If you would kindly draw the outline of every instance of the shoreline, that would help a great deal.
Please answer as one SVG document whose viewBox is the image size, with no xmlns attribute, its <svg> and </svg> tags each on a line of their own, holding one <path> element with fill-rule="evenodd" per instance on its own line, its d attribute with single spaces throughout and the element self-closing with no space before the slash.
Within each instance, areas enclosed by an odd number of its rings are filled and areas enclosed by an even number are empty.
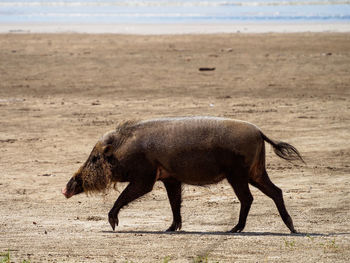
<svg viewBox="0 0 350 263">
<path fill-rule="evenodd" d="M 114 34 L 137 35 L 170 35 L 193 34 L 240 33 L 309 33 L 321 33 L 325 32 L 330 33 L 346 33 L 350 32 L 350 23 L 338 22 L 326 23 L 321 22 L 279 23 L 265 22 L 259 23 L 255 22 L 249 23 L 239 22 L 234 24 L 174 24 L 88 24 L 66 24 L 62 23 L 58 24 L 38 23 L 16 23 L 0 24 L 0 34 L 15 33 L 77 33 L 100 34 Z"/>
</svg>

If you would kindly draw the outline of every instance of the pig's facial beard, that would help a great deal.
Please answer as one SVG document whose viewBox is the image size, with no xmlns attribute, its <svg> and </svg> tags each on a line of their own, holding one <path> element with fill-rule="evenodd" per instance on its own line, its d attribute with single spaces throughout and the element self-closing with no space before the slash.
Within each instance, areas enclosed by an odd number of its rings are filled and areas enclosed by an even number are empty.
<svg viewBox="0 0 350 263">
<path fill-rule="evenodd" d="M 88 193 L 98 192 L 102 192 L 108 189 L 112 184 L 112 170 L 111 165 L 107 162 L 103 162 L 97 166 L 93 167 L 87 167 L 90 169 L 86 169 L 86 167 L 81 167 L 69 181 L 66 186 L 66 187 L 61 190 L 61 192 L 67 199 L 75 195 L 79 194 L 83 192 Z"/>
</svg>

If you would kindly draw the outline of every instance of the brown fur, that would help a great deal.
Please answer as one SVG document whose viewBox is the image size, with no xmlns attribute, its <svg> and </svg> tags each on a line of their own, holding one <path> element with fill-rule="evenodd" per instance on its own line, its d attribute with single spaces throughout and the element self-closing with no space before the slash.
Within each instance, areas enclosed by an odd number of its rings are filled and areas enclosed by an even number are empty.
<svg viewBox="0 0 350 263">
<path fill-rule="evenodd" d="M 101 173 L 81 172 L 82 182 L 83 180 L 83 186 L 84 192 L 88 193 L 99 192 L 103 192 L 107 190 L 107 189 L 111 187 L 113 182 L 111 180 L 112 176 L 111 175 L 110 169 L 106 169 L 106 167 L 103 167 L 104 173 Z M 103 164 L 103 166 L 107 166 L 105 165 Z"/>
<path fill-rule="evenodd" d="M 112 175 L 111 166 L 106 162 L 101 161 L 99 165 L 101 169 L 90 169 L 90 164 L 89 159 L 76 173 L 74 176 L 75 177 L 79 176 L 81 179 L 84 192 L 89 193 L 104 192 L 116 183 L 112 181 Z M 97 144 L 94 148 L 89 158 L 90 160 L 92 156 L 101 156 L 103 152 L 103 148 L 101 144 Z"/>
<path fill-rule="evenodd" d="M 266 144 L 262 143 L 257 148 L 256 155 L 255 155 L 253 163 L 250 168 L 249 173 L 249 177 L 251 178 L 255 178 L 262 174 L 264 172 L 265 168 L 265 145 Z"/>
<path fill-rule="evenodd" d="M 98 141 L 85 164 L 81 167 L 62 192 L 68 197 L 84 191 L 89 193 L 104 191 L 117 182 L 130 182 L 120 195 L 109 214 L 109 221 L 113 229 L 118 225 L 118 214 L 120 209 L 137 198 L 151 191 L 155 182 L 159 180 L 163 182 L 167 191 L 173 214 L 173 222 L 168 230 L 173 231 L 181 228 L 181 184 L 201 185 L 217 183 L 225 178 L 231 185 L 241 203 L 239 222 L 230 232 L 239 232 L 243 230 L 253 198 L 248 187 L 248 183 L 256 187 L 273 199 L 283 220 L 291 232 L 295 232 L 292 220 L 285 207 L 281 190 L 271 182 L 265 168 L 265 141 L 272 145 L 275 152 L 278 156 L 289 161 L 298 160 L 304 161 L 296 148 L 289 144 L 272 140 L 267 137 L 254 125 L 247 122 L 215 117 L 191 117 L 187 118 L 169 118 L 144 121 L 125 121 L 120 123 L 114 131 L 107 133 Z"/>
<path fill-rule="evenodd" d="M 136 120 L 128 120 L 126 121 L 121 121 L 117 126 L 115 130 L 104 135 L 100 142 L 96 144 L 89 158 L 85 164 L 78 171 L 74 176 L 80 176 L 82 181 L 83 185 L 84 192 L 89 193 L 104 192 L 113 187 L 115 190 L 117 181 L 113 176 L 111 166 L 108 162 L 100 162 L 100 169 L 88 169 L 91 163 L 91 157 L 96 156 L 102 157 L 105 145 L 111 144 L 116 149 L 122 145 L 125 141 L 132 133 L 134 126 L 137 122 Z"/>
</svg>

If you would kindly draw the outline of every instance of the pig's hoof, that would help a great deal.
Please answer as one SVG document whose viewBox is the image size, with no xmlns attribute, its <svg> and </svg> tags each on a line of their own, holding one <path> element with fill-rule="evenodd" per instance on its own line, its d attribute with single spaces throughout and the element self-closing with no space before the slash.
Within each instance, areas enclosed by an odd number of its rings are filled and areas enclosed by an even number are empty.
<svg viewBox="0 0 350 263">
<path fill-rule="evenodd" d="M 168 232 L 173 232 L 177 230 L 180 230 L 182 226 L 182 223 L 180 222 L 173 222 L 171 226 L 165 231 Z"/>
<path fill-rule="evenodd" d="M 292 229 L 291 232 L 291 234 L 297 234 L 299 232 L 294 229 Z"/>
<path fill-rule="evenodd" d="M 115 228 L 115 226 L 118 226 L 119 221 L 117 217 L 115 218 L 111 215 L 109 215 L 109 222 L 114 232 Z"/>
<path fill-rule="evenodd" d="M 244 227 L 243 225 L 243 227 L 238 225 L 236 225 L 236 226 L 228 232 L 233 233 L 238 233 L 242 232 L 242 231 Z"/>
</svg>

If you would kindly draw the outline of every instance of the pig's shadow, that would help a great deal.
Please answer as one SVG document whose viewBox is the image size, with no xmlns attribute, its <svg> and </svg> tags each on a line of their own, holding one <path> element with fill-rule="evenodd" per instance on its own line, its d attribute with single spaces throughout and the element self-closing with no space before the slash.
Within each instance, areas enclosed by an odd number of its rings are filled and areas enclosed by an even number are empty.
<svg viewBox="0 0 350 263">
<path fill-rule="evenodd" d="M 283 236 L 288 237 L 286 236 L 305 237 L 315 237 L 319 236 L 320 237 L 333 236 L 350 235 L 350 232 L 345 233 L 292 233 L 294 234 L 289 233 L 285 233 L 263 232 L 248 232 L 234 233 L 226 232 L 222 231 L 222 232 L 217 231 L 213 232 L 189 231 L 177 231 L 173 232 L 159 231 L 134 231 L 131 230 L 127 231 L 100 231 L 104 233 L 117 234 L 123 234 L 146 235 L 201 235 L 205 236 L 206 235 L 211 236 L 209 235 L 218 236 Z"/>
</svg>

